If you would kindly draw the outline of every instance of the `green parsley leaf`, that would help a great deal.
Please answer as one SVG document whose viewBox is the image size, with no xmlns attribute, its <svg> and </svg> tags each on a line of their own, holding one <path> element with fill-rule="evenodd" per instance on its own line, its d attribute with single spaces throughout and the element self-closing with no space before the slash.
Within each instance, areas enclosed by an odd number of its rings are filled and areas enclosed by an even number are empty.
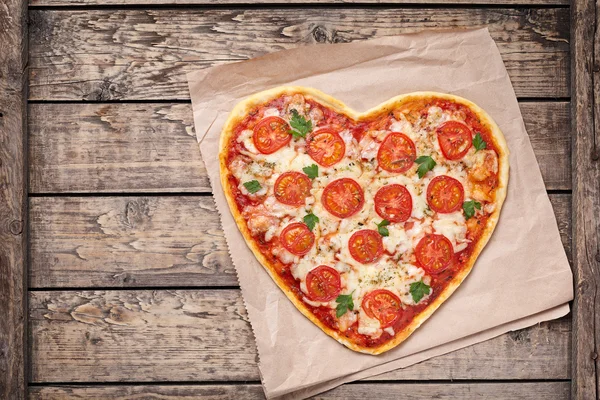
<svg viewBox="0 0 600 400">
<path fill-rule="evenodd" d="M 472 143 L 476 150 L 477 151 L 481 150 L 486 149 L 487 145 L 488 144 L 484 141 L 479 132 L 477 132 L 475 136 L 473 138 Z"/>
<path fill-rule="evenodd" d="M 481 203 L 478 202 L 473 200 L 469 200 L 471 201 L 465 201 L 463 204 L 463 208 L 465 215 L 466 219 L 468 219 L 474 216 L 475 212 L 475 208 L 479 210 L 481 209 Z"/>
<path fill-rule="evenodd" d="M 244 187 L 248 190 L 249 193 L 253 194 L 257 192 L 261 189 L 261 187 L 260 183 L 256 180 L 254 180 L 247 182 L 243 183 Z"/>
<path fill-rule="evenodd" d="M 414 302 L 417 303 L 426 295 L 430 293 L 430 286 L 426 284 L 421 280 L 422 281 L 411 283 L 410 288 L 410 293 L 412 297 Z"/>
<path fill-rule="evenodd" d="M 385 237 L 389 236 L 389 231 L 386 227 L 391 223 L 388 220 L 384 219 L 378 224 L 376 224 L 378 228 L 378 231 L 380 235 Z"/>
<path fill-rule="evenodd" d="M 423 178 L 427 172 L 431 170 L 435 167 L 436 163 L 430 156 L 421 156 L 414 161 L 419 164 L 420 164 L 417 171 L 418 173 L 419 178 Z"/>
<path fill-rule="evenodd" d="M 352 297 L 353 292 L 347 295 L 339 295 L 336 299 L 337 304 L 338 302 L 336 309 L 336 317 L 338 318 L 345 314 L 348 310 L 352 310 L 354 309 L 354 305 Z"/>
<path fill-rule="evenodd" d="M 305 167 L 302 169 L 307 176 L 311 179 L 315 179 L 318 175 L 318 167 L 316 164 L 312 164 L 312 165 Z"/>
<path fill-rule="evenodd" d="M 309 118 L 308 120 L 301 116 L 299 114 L 295 109 L 292 109 L 292 117 L 289 123 L 292 129 L 289 131 L 295 139 L 307 137 L 306 136 L 308 132 L 312 131 L 312 122 Z"/>
<path fill-rule="evenodd" d="M 313 230 L 317 222 L 319 222 L 319 218 L 315 215 L 312 213 L 305 215 L 303 219 L 304 222 L 311 231 Z"/>
</svg>

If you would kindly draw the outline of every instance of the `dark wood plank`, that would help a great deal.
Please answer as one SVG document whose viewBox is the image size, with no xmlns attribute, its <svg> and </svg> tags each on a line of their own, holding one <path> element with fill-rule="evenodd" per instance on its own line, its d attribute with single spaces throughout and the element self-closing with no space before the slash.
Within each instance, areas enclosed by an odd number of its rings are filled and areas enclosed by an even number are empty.
<svg viewBox="0 0 600 400">
<path fill-rule="evenodd" d="M 366 4 L 420 4 L 427 5 L 438 4 L 442 5 L 455 4 L 474 5 L 472 4 L 483 5 L 566 5 L 570 3 L 566 0 L 453 0 L 449 1 L 441 0 L 289 0 L 285 4 L 316 4 L 320 5 L 327 4 L 349 4 L 353 3 Z M 134 5 L 138 6 L 145 5 L 151 6 L 160 5 L 172 5 L 173 1 L 165 0 L 58 0 L 29 0 L 30 6 L 105 6 Z M 281 1 L 275 0 L 177 0 L 175 4 L 182 5 L 233 5 L 237 6 L 241 4 L 256 5 L 274 5 L 281 4 Z"/>
<path fill-rule="evenodd" d="M 3 0 L 0 6 L 0 178 L 0 399 L 17 399 L 25 398 L 26 392 L 25 368 L 27 355 L 26 344 L 26 298 L 27 210 L 26 199 L 27 195 L 26 122 L 27 116 L 25 103 L 26 99 L 27 75 L 25 70 L 27 63 L 27 0 Z"/>
<path fill-rule="evenodd" d="M 239 290 L 152 290 L 102 291 L 36 291 L 30 293 L 30 313 L 32 376 L 32 382 L 118 382 L 259 380 L 254 341 Z M 526 330 L 510 333 L 373 379 L 379 380 L 506 379 L 568 379 L 569 362 L 570 322 L 567 318 L 539 324 Z"/>
<path fill-rule="evenodd" d="M 68 288 L 170 286 L 237 286 L 237 281 L 212 198 L 208 197 L 59 197 L 30 199 L 31 240 L 30 286 L 36 288 Z M 565 249 L 570 257 L 570 194 L 551 194 L 551 199 Z"/>
<path fill-rule="evenodd" d="M 161 9 L 151 10 L 129 9 L 107 10 L 35 10 L 31 12 L 30 99 L 45 100 L 189 99 L 185 72 L 231 61 L 248 59 L 265 53 L 312 43 L 357 41 L 429 28 L 450 27 L 488 27 L 499 48 L 518 96 L 535 97 L 569 97 L 569 10 L 565 8 L 518 8 L 514 9 L 486 8 L 333 8 L 320 9 L 300 8 L 258 9 Z"/>
<path fill-rule="evenodd" d="M 597 399 L 600 394 L 600 372 L 598 356 L 598 346 L 600 342 L 600 309 L 598 295 L 600 288 L 600 104 L 598 97 L 600 90 L 600 15 L 597 2 L 590 0 L 573 0 L 572 5 L 572 23 L 573 45 L 572 50 L 573 92 L 572 115 L 573 153 L 572 159 L 573 177 L 573 267 L 575 283 L 575 291 L 573 329 L 575 334 L 573 340 L 573 374 L 572 397 L 578 399 Z"/>
<path fill-rule="evenodd" d="M 526 399 L 549 400 L 563 400 L 569 397 L 569 382 L 542 382 L 530 383 L 508 382 L 506 383 L 444 383 L 426 384 L 421 383 L 347 384 L 316 396 L 311 399 L 332 400 L 390 399 L 400 397 L 407 400 L 426 399 L 465 400 L 486 398 L 500 400 Z M 158 385 L 146 386 L 82 386 L 34 387 L 31 391 L 30 400 L 63 400 L 78 399 L 99 400 L 109 398 L 117 400 L 136 398 L 159 398 L 163 400 L 188 399 L 197 399 L 224 400 L 241 398 L 248 399 L 265 399 L 261 387 L 256 385 L 209 385 L 195 386 L 191 385 L 163 386 Z"/>
<path fill-rule="evenodd" d="M 29 129 L 30 191 L 34 193 L 121 192 L 210 192 L 210 187 L 194 133 L 191 104 L 168 104 L 144 103 L 140 104 L 30 104 Z M 520 104 L 525 123 L 546 184 L 548 189 L 567 190 L 571 188 L 569 102 L 526 102 Z"/>
</svg>

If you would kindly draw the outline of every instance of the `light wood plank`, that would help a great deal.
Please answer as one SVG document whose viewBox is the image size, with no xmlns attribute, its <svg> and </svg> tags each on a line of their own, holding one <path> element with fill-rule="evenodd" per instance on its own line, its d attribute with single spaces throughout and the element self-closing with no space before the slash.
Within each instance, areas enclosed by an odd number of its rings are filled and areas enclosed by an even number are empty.
<svg viewBox="0 0 600 400">
<path fill-rule="evenodd" d="M 324 400 L 383 399 L 401 398 L 406 400 L 427 399 L 461 400 L 480 399 L 511 400 L 516 399 L 563 400 L 568 398 L 569 382 L 551 382 L 531 383 L 509 382 L 507 383 L 467 383 L 427 384 L 421 383 L 351 384 L 344 385 L 311 398 Z M 216 385 L 196 386 L 190 385 L 166 386 L 82 386 L 35 387 L 31 389 L 30 400 L 68 400 L 75 399 L 102 400 L 106 399 L 123 400 L 134 398 L 159 398 L 163 400 L 206 399 L 210 400 L 249 399 L 265 399 L 260 385 L 230 385 L 224 386 Z"/>
<path fill-rule="evenodd" d="M 575 333 L 573 345 L 573 371 L 572 398 L 577 399 L 597 399 L 600 395 L 600 370 L 598 356 L 600 340 L 600 306 L 598 306 L 598 293 L 600 287 L 600 102 L 597 97 L 600 91 L 600 15 L 597 2 L 590 0 L 574 0 L 571 20 L 573 37 L 572 55 L 573 87 L 572 120 L 573 150 L 572 158 L 574 207 L 573 212 L 573 266 L 575 289 L 573 329 Z"/>
<path fill-rule="evenodd" d="M 231 5 L 236 6 L 248 4 L 249 5 L 270 5 L 277 6 L 282 1 L 274 0 L 176 0 L 175 2 L 168 0 L 106 0 L 102 1 L 98 0 L 29 0 L 30 6 L 68 6 L 72 7 L 83 6 L 92 6 L 145 5 L 151 6 L 160 5 Z M 566 0 L 458 0 L 453 0 L 449 1 L 443 0 L 289 0 L 285 4 L 296 4 L 300 5 L 309 4 L 338 4 L 342 5 L 355 3 L 362 4 L 406 4 L 441 5 L 446 6 L 450 4 L 479 5 L 566 5 L 570 3 Z"/>
<path fill-rule="evenodd" d="M 125 291 L 38 291 L 30 293 L 30 313 L 32 374 L 32 382 L 118 382 L 259 380 L 254 341 L 239 290 L 185 290 L 167 291 L 129 290 Z M 563 379 L 568 377 L 569 361 L 570 321 L 564 318 L 540 324 L 528 329 L 503 335 L 497 338 L 429 360 L 405 369 L 378 376 L 376 380 L 501 379 Z"/>
<path fill-rule="evenodd" d="M 0 6 L 0 399 L 23 399 L 26 395 L 26 378 L 25 373 L 27 360 L 26 337 L 26 312 L 27 216 L 26 139 L 27 135 L 26 124 L 27 117 L 26 102 L 27 74 L 25 70 L 27 63 L 27 0 L 3 0 Z"/>
<path fill-rule="evenodd" d="M 488 27 L 499 48 L 518 96 L 537 97 L 569 97 L 569 31 L 568 8 L 513 9 L 487 8 L 462 9 L 458 8 L 378 8 L 334 8 L 312 9 L 307 8 L 251 9 L 228 10 L 223 8 L 214 9 L 100 10 L 35 10 L 31 12 L 30 99 L 43 100 L 189 99 L 185 72 L 218 64 L 251 58 L 265 53 L 315 43 L 357 41 L 429 28 L 452 27 Z"/>
<path fill-rule="evenodd" d="M 210 187 L 194 133 L 191 104 L 166 104 L 145 103 L 141 104 L 31 104 L 29 124 L 30 191 L 34 193 L 123 192 L 210 192 Z M 547 188 L 565 190 L 571 188 L 570 163 L 570 145 L 569 102 L 525 102 L 520 104 L 525 123 L 545 181 Z"/>
<path fill-rule="evenodd" d="M 30 286 L 36 288 L 68 288 L 170 286 L 237 286 L 237 281 L 212 198 L 208 197 L 124 197 L 62 198 L 30 198 L 31 238 Z M 570 195 L 552 193 L 551 198 L 565 249 L 570 256 Z"/>
</svg>

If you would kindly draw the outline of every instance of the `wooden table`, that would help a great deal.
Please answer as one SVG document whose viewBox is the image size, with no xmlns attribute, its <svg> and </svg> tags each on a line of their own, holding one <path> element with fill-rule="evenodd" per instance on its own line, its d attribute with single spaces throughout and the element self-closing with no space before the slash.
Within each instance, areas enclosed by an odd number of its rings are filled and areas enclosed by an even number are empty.
<svg viewBox="0 0 600 400">
<path fill-rule="evenodd" d="M 573 315 L 518 331 L 400 370 L 339 387 L 321 397 L 340 399 L 387 398 L 468 398 L 595 399 L 600 392 L 596 342 L 600 342 L 600 309 L 596 306 L 600 275 L 600 170 L 599 155 L 600 31 L 596 32 L 600 15 L 593 0 L 479 0 L 456 0 L 452 5 L 435 0 L 329 1 L 323 6 L 292 0 L 276 5 L 267 0 L 176 0 L 6 0 L 0 2 L 0 399 L 124 398 L 262 398 L 253 339 L 210 193 L 210 187 L 195 139 L 185 72 L 305 44 L 362 40 L 430 27 L 489 27 L 509 71 L 577 281 Z"/>
</svg>

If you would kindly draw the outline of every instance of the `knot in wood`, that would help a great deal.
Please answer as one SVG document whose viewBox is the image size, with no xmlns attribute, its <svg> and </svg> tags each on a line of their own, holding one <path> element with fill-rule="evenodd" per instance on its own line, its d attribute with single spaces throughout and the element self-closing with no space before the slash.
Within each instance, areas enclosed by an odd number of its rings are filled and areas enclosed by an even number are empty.
<svg viewBox="0 0 600 400">
<path fill-rule="evenodd" d="M 597 352 L 592 352 L 591 357 L 593 360 L 597 360 L 598 356 Z"/>
<path fill-rule="evenodd" d="M 327 43 L 328 41 L 328 33 L 326 29 L 321 26 L 317 26 L 313 29 L 312 34 L 314 38 L 317 43 Z"/>
<path fill-rule="evenodd" d="M 592 151 L 591 155 L 591 159 L 593 162 L 597 162 L 600 158 L 600 153 L 598 149 L 599 148 L 593 148 Z"/>
<path fill-rule="evenodd" d="M 595 260 L 600 263 L 600 252 L 598 252 L 595 256 Z"/>
<path fill-rule="evenodd" d="M 10 222 L 9 227 L 9 231 L 14 235 L 19 235 L 22 233 L 23 227 L 23 221 L 21 220 L 14 220 Z"/>
</svg>

